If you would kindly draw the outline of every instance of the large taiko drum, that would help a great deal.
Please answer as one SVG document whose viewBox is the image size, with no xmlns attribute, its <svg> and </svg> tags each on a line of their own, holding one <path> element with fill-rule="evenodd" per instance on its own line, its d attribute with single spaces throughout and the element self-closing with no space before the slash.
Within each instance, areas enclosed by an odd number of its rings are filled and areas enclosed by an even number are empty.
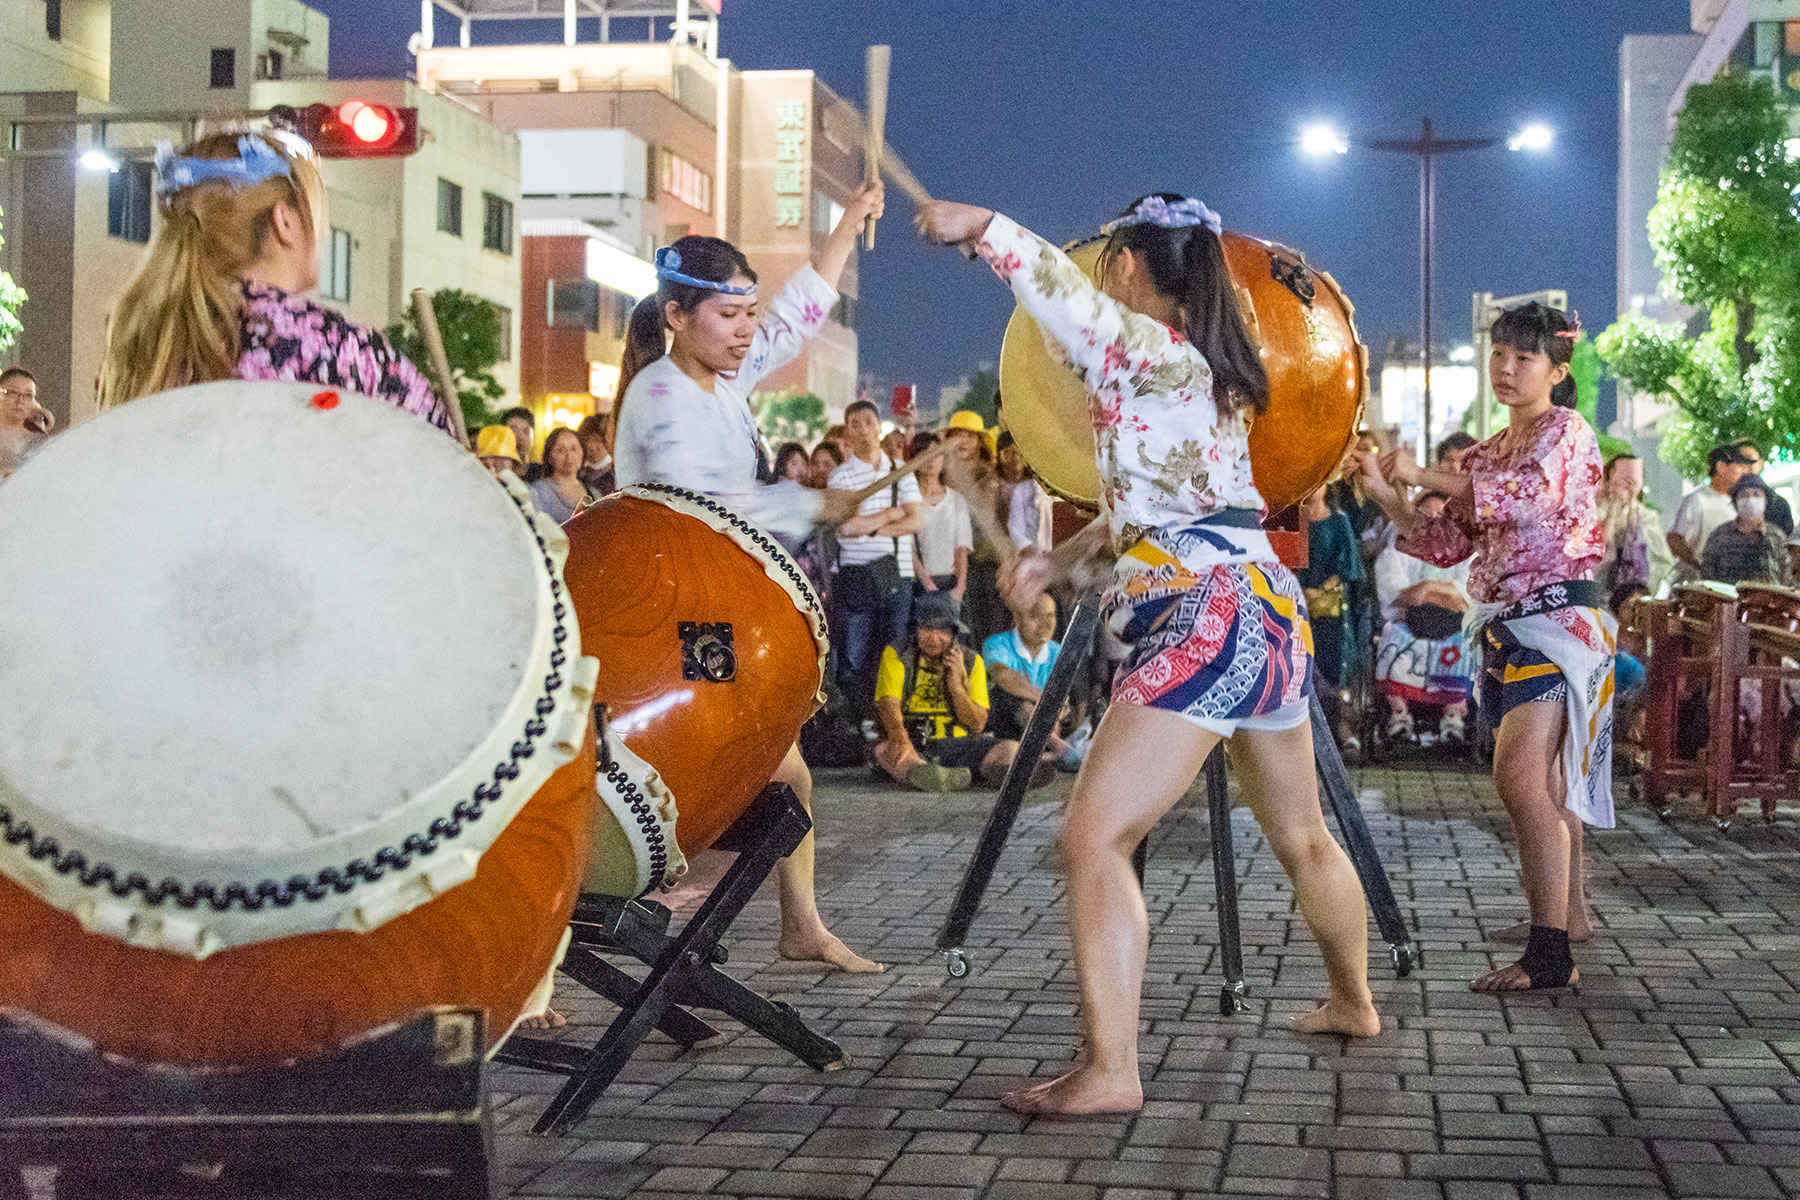
<svg viewBox="0 0 1800 1200">
<path fill-rule="evenodd" d="M 61 435 L 0 488 L 0 1010 L 21 1011 L 128 1059 L 187 1067 L 240 1067 L 319 1055 L 436 1005 L 485 1009 L 490 1048 L 545 989 L 578 894 L 593 816 L 592 659 L 584 659 L 559 574 L 567 543 L 516 484 L 505 489 L 442 433 L 384 403 L 303 385 L 223 382 L 143 398 Z"/>
<path fill-rule="evenodd" d="M 1258 347 L 1270 386 L 1270 406 L 1252 424 L 1249 445 L 1255 483 L 1272 513 L 1301 501 L 1331 475 L 1355 434 L 1367 392 L 1367 353 L 1355 330 L 1353 307 L 1329 274 L 1314 270 L 1296 250 L 1228 231 L 1221 241 L 1246 329 Z M 1058 360 L 1035 321 L 1020 307 L 1008 325 L 1001 355 L 1000 380 L 1008 424 L 1023 454 L 1046 487 L 1090 511 L 1098 507 L 1101 485 L 1085 387 Z M 1073 246 L 1070 257 L 1097 280 L 1104 238 Z"/>
<path fill-rule="evenodd" d="M 586 884 L 590 890 L 630 896 L 678 876 L 685 856 L 707 848 L 746 808 L 771 777 L 819 700 L 828 645 L 824 609 L 799 568 L 779 545 L 753 525 L 703 495 L 669 487 L 631 487 L 590 507 L 563 527 L 571 543 L 565 574 L 586 648 L 601 664 L 593 693 L 607 715 L 599 795 L 612 820 L 599 820 Z"/>
</svg>

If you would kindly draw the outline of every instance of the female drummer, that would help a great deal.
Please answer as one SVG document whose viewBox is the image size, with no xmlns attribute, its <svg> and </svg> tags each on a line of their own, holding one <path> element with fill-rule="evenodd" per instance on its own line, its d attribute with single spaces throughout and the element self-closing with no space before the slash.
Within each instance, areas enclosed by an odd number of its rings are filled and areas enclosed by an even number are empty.
<svg viewBox="0 0 1800 1200">
<path fill-rule="evenodd" d="M 1351 862 L 1326 829 L 1319 802 L 1309 718 L 1312 667 L 1302 591 L 1263 533 L 1248 451 L 1250 417 L 1268 404 L 1268 381 L 1239 317 L 1219 238 L 1218 217 L 1197 200 L 1163 194 L 1144 197 L 1108 228 L 1099 289 L 1056 248 L 989 209 L 946 203 L 931 205 L 922 224 L 938 240 L 972 246 L 1010 287 L 1089 388 L 1105 511 L 1093 534 L 1119 552 L 1106 602 L 1109 624 L 1132 648 L 1075 785 L 1062 832 L 1074 953 L 1082 1000 L 1085 1059 L 1069 1074 L 1005 1097 L 1008 1106 L 1025 1112 L 1080 1113 L 1137 1109 L 1143 1103 L 1137 1059 L 1139 1005 L 1148 947 L 1147 917 L 1130 859 L 1134 847 L 1187 790 L 1210 752 L 1226 738 L 1257 820 L 1293 885 L 1299 907 L 1323 952 L 1330 993 L 1322 1006 L 1291 1021 L 1294 1030 L 1372 1036 L 1381 1026 L 1368 989 L 1366 907 Z M 1044 556 L 1026 556 L 1006 580 L 1015 604 L 1028 604 L 1051 574 Z"/>
<path fill-rule="evenodd" d="M 169 388 L 222 379 L 304 381 L 343 388 L 390 402 L 449 431 L 449 416 L 422 374 L 377 332 L 304 298 L 318 283 L 318 232 L 327 227 L 325 193 L 310 144 L 289 133 L 273 131 L 209 133 L 178 152 L 163 142 L 156 153 L 156 195 L 162 222 L 108 321 L 98 395 L 101 409 Z"/>
<path fill-rule="evenodd" d="M 1611 770 L 1613 657 L 1617 626 L 1603 588 L 1591 578 L 1606 549 L 1597 500 L 1603 465 L 1594 431 L 1574 409 L 1577 388 L 1568 371 L 1578 328 L 1567 315 L 1546 305 L 1530 304 L 1505 311 L 1493 324 L 1490 373 L 1497 399 L 1510 410 L 1509 427 L 1468 451 L 1460 472 L 1423 469 L 1406 453 L 1361 454 L 1365 487 L 1398 526 L 1400 549 L 1444 568 L 1475 555 L 1469 583 L 1484 625 L 1483 705 L 1497 729 L 1493 777 L 1518 839 L 1521 876 L 1531 914 L 1525 951 L 1519 961 L 1477 977 L 1473 989 L 1492 992 L 1564 987 L 1577 981 L 1569 942 L 1587 938 L 1589 922 L 1582 880 L 1582 822 L 1612 828 Z M 1422 486 L 1450 497 L 1443 515 L 1426 518 L 1394 485 Z"/>
<path fill-rule="evenodd" d="M 614 421 L 617 485 L 664 483 L 706 493 L 744 517 L 797 543 L 816 525 L 840 525 L 858 519 L 849 492 L 811 489 L 791 480 L 762 483 L 769 473 L 748 395 L 769 372 L 792 360 L 821 328 L 838 298 L 836 288 L 865 218 L 882 212 L 883 188 L 875 182 L 853 198 L 815 264 L 803 267 L 764 309 L 755 274 L 744 255 L 724 239 L 686 235 L 657 254 L 658 291 L 640 301 L 631 317 Z M 826 962 L 848 971 L 878 971 L 886 968 L 852 952 L 824 923 L 817 910 L 814 883 L 815 839 L 811 833 L 777 868 L 782 921 L 778 951 L 786 958 Z M 790 785 L 810 812 L 811 777 L 796 743 L 773 778 Z"/>
</svg>

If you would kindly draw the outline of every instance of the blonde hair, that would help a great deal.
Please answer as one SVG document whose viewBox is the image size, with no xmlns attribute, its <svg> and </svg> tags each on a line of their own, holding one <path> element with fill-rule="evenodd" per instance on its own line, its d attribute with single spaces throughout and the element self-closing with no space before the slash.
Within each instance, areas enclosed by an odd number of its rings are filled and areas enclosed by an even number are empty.
<svg viewBox="0 0 1800 1200">
<path fill-rule="evenodd" d="M 292 176 L 275 176 L 248 187 L 211 179 L 156 198 L 163 222 L 108 318 L 98 394 L 99 408 L 106 409 L 147 394 L 189 384 L 236 377 L 241 352 L 242 271 L 261 256 L 271 230 L 274 207 L 285 202 L 296 210 L 314 241 L 326 217 L 324 187 L 314 162 L 282 139 L 253 132 L 289 164 Z M 182 156 L 227 161 L 240 157 L 241 128 L 206 132 L 180 152 Z"/>
</svg>

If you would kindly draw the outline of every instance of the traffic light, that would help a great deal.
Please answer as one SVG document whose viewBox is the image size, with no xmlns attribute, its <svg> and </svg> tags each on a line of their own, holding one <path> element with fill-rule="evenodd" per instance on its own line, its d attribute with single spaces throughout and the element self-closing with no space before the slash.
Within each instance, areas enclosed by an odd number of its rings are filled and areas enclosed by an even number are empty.
<svg viewBox="0 0 1800 1200">
<path fill-rule="evenodd" d="M 282 106 L 270 110 L 271 119 L 309 141 L 321 158 L 381 158 L 407 156 L 417 151 L 419 144 L 418 111 L 415 107 L 390 107 L 353 98 L 334 106 L 318 103 L 301 108 Z"/>
</svg>

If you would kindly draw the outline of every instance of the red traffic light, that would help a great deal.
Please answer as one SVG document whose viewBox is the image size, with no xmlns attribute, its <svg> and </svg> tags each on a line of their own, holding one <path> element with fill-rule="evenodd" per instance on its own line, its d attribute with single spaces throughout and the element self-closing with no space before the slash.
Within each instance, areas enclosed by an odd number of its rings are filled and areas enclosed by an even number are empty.
<svg viewBox="0 0 1800 1200">
<path fill-rule="evenodd" d="M 279 124 L 287 124 L 300 136 L 308 140 L 321 158 L 370 158 L 407 156 L 418 150 L 419 138 L 417 109 L 412 107 L 391 107 L 352 98 L 334 107 L 319 102 L 299 109 L 282 107 L 271 110 L 271 117 Z"/>
</svg>

